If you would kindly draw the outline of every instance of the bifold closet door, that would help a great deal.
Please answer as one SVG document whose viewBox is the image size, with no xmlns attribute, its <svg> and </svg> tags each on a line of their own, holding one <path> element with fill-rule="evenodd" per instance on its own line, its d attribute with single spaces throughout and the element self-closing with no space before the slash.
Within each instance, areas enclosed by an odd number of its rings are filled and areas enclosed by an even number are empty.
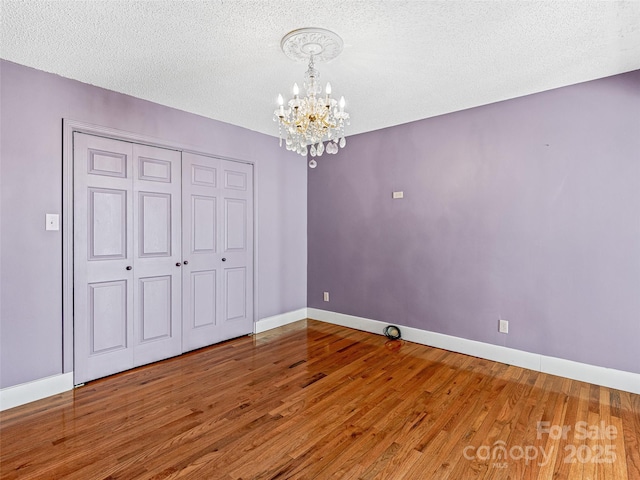
<svg viewBox="0 0 640 480">
<path fill-rule="evenodd" d="M 183 351 L 192 350 L 253 332 L 253 169 L 251 165 L 234 162 L 183 152 L 183 256 L 185 263 L 183 270 Z"/>
<path fill-rule="evenodd" d="M 181 275 L 182 262 L 181 233 L 181 153 L 177 151 L 133 144 L 133 181 L 134 237 L 133 241 L 134 257 L 133 273 L 134 289 L 134 367 L 181 354 L 181 304 L 182 300 Z"/>
<path fill-rule="evenodd" d="M 131 144 L 75 133 L 74 138 L 74 383 L 80 383 L 131 368 L 133 364 L 133 243 L 132 150 Z"/>
<path fill-rule="evenodd" d="M 74 383 L 80 383 L 181 353 L 181 239 L 180 230 L 181 190 L 180 152 L 138 145 L 100 137 L 74 133 Z"/>
</svg>

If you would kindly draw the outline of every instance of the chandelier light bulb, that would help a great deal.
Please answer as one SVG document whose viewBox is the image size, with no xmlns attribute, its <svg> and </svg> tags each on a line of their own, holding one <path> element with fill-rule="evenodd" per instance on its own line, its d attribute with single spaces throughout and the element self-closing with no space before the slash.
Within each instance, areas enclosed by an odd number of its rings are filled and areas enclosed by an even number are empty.
<svg viewBox="0 0 640 480">
<path fill-rule="evenodd" d="M 326 93 L 328 97 L 331 93 L 331 84 L 328 82 L 327 81 L 326 88 Z"/>
<path fill-rule="evenodd" d="M 344 96 L 341 96 L 339 103 L 340 111 L 341 112 L 345 111 L 344 110 L 345 105 L 345 101 Z"/>
<path fill-rule="evenodd" d="M 278 97 L 278 106 L 279 104 L 278 115 L 281 120 L 284 116 L 284 105 L 283 107 L 284 102 L 283 98 L 281 94 L 279 94 Z"/>
<path fill-rule="evenodd" d="M 298 83 L 294 83 L 293 88 L 293 93 L 296 98 L 299 94 L 299 88 L 297 84 Z"/>
</svg>

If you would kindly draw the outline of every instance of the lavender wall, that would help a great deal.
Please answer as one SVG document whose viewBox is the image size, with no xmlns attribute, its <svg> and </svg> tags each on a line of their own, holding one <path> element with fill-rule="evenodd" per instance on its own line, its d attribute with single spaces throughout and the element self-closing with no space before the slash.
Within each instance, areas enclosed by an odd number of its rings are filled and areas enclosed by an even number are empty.
<svg viewBox="0 0 640 480">
<path fill-rule="evenodd" d="M 258 287 L 257 319 L 306 307 L 306 184 L 307 167 L 304 161 L 280 148 L 274 138 L 233 126 L 28 68 L 6 61 L 0 61 L 0 143 L 0 388 L 62 373 L 63 365 L 62 318 L 62 245 L 61 232 L 44 231 L 45 213 L 61 213 L 62 183 L 62 119 L 66 118 L 159 138 L 192 146 L 204 152 L 255 162 L 258 257 Z M 69 359 L 70 349 L 65 349 L 65 357 Z"/>
<path fill-rule="evenodd" d="M 625 74 L 351 137 L 345 150 L 335 156 L 323 156 L 308 178 L 308 306 L 350 314 L 586 363 L 640 373 L 640 118 L 640 70 Z M 511 321 L 509 335 L 497 333 L 498 317 Z M 404 200 L 391 200 L 393 190 L 404 190 Z M 322 291 L 330 291 L 331 303 L 322 302 Z"/>
</svg>

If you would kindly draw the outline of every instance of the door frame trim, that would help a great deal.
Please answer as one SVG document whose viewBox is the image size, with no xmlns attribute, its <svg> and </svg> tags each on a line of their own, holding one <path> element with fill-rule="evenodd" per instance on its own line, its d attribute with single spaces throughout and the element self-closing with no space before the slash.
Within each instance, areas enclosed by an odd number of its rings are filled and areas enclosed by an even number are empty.
<svg viewBox="0 0 640 480">
<path fill-rule="evenodd" d="M 74 372 L 73 287 L 73 255 L 74 251 L 73 238 L 73 134 L 76 132 L 118 140 L 168 149 L 213 158 L 251 165 L 253 169 L 253 246 L 253 322 L 255 326 L 258 307 L 258 212 L 256 203 L 257 199 L 257 170 L 255 162 L 213 154 L 208 152 L 204 152 L 194 146 L 155 137 L 84 122 L 62 118 L 62 218 L 61 222 L 62 236 L 62 284 L 63 288 L 62 321 L 62 355 L 63 373 Z"/>
</svg>

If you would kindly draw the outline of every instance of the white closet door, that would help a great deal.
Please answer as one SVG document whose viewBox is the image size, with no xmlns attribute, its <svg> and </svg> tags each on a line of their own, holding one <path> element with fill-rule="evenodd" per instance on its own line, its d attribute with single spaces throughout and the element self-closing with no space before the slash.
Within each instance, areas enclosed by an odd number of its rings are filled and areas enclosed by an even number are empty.
<svg viewBox="0 0 640 480">
<path fill-rule="evenodd" d="M 134 212 L 133 267 L 134 297 L 134 367 L 181 354 L 181 263 L 181 152 L 133 144 L 133 206 Z"/>
<path fill-rule="evenodd" d="M 221 328 L 224 339 L 232 338 L 253 332 L 253 174 L 253 165 L 223 160 L 221 164 L 222 186 L 221 191 L 223 220 L 221 224 L 223 241 L 222 248 L 222 291 Z"/>
<path fill-rule="evenodd" d="M 253 188 L 252 166 L 188 153 L 183 153 L 183 257 L 184 261 L 183 274 L 183 351 L 188 351 L 235 337 L 251 333 L 253 329 Z"/>
<path fill-rule="evenodd" d="M 82 383 L 181 353 L 181 152 L 127 143 L 111 139 L 76 133 L 74 137 L 74 383 Z"/>
<path fill-rule="evenodd" d="M 81 383 L 253 332 L 253 169 L 251 165 L 83 134 L 74 133 L 74 383 Z"/>
<path fill-rule="evenodd" d="M 134 287 L 133 252 L 132 145 L 128 143 L 76 133 L 74 139 L 74 372 L 76 384 L 131 368 L 133 364 L 133 293 Z"/>
</svg>

